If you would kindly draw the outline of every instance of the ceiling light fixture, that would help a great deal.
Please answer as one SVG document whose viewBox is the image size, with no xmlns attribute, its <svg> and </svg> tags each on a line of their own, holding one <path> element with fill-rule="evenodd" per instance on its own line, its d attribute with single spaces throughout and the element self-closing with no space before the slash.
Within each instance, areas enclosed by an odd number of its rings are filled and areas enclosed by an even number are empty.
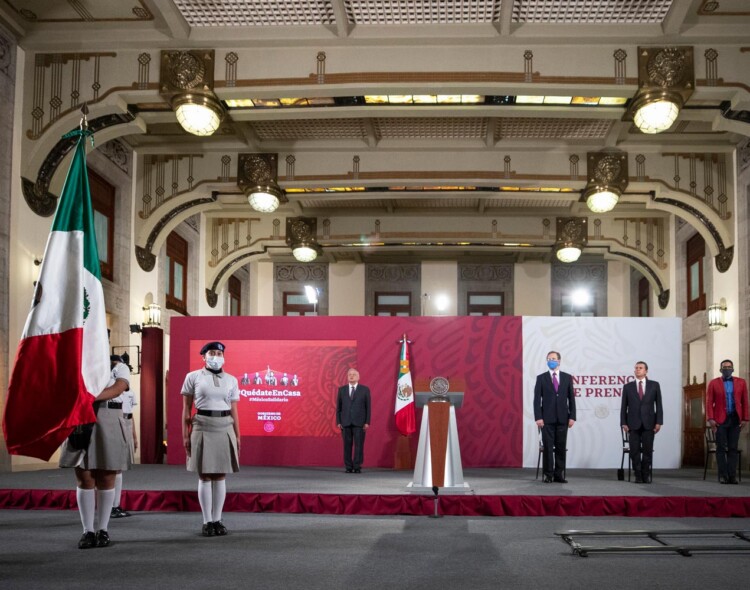
<svg viewBox="0 0 750 590">
<path fill-rule="evenodd" d="M 638 47 L 638 90 L 624 119 L 633 120 L 635 124 L 643 133 L 652 134 L 660 133 L 670 128 L 678 117 L 680 110 L 694 91 L 695 81 L 693 53 L 693 47 Z"/>
<path fill-rule="evenodd" d="M 587 157 L 587 175 L 588 181 L 583 193 L 583 197 L 589 209 L 595 213 L 602 213 L 610 211 L 615 207 L 628 184 L 628 159 L 626 153 L 616 152 L 588 152 Z"/>
<path fill-rule="evenodd" d="M 571 263 L 577 261 L 581 255 L 583 249 L 587 243 L 587 218 L 557 218 L 556 223 L 556 240 L 555 251 L 557 259 L 564 263 Z"/>
<path fill-rule="evenodd" d="M 312 262 L 322 253 L 322 249 L 318 243 L 316 238 L 317 230 L 317 218 L 301 217 L 291 217 L 286 219 L 286 242 L 292 249 L 292 253 L 295 259 L 301 262 Z"/>
<path fill-rule="evenodd" d="M 284 192 L 277 183 L 278 154 L 258 153 L 241 153 L 238 157 L 238 164 L 237 183 L 246 196 L 251 207 L 258 212 L 267 213 L 274 212 L 280 204 L 289 202 Z"/>
<path fill-rule="evenodd" d="M 198 136 L 210 136 L 218 129 L 225 115 L 225 109 L 214 93 L 214 50 L 181 50 L 169 51 L 163 50 L 161 54 L 160 87 L 160 94 L 170 105 L 175 112 L 178 121 L 185 131 Z"/>
</svg>

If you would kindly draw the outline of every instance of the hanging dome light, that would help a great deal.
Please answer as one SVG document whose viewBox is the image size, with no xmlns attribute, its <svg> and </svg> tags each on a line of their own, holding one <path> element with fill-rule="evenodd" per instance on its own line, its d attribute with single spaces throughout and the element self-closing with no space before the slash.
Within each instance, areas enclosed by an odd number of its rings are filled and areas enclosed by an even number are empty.
<svg viewBox="0 0 750 590">
<path fill-rule="evenodd" d="M 577 261 L 581 255 L 582 251 L 580 247 L 571 243 L 565 243 L 567 244 L 562 244 L 557 248 L 556 253 L 558 260 L 564 263 L 571 263 Z"/>
<path fill-rule="evenodd" d="M 301 262 L 312 262 L 318 257 L 320 248 L 319 246 L 313 245 L 302 244 L 293 248 L 292 252 L 295 259 Z"/>
<path fill-rule="evenodd" d="M 633 121 L 642 133 L 655 134 L 668 130 L 673 124 L 677 118 L 682 104 L 682 99 L 678 93 L 664 92 L 655 96 L 647 93 L 637 98 L 633 106 L 634 114 Z"/>
<path fill-rule="evenodd" d="M 172 101 L 172 107 L 175 111 L 177 119 L 185 131 L 198 136 L 210 136 L 217 130 L 224 116 L 224 109 L 218 99 L 211 96 L 186 93 L 176 96 Z"/>
<path fill-rule="evenodd" d="M 603 213 L 611 211 L 619 201 L 620 191 L 614 188 L 606 187 L 592 187 L 583 194 L 587 205 L 590 210 L 595 213 Z"/>
<path fill-rule="evenodd" d="M 259 212 L 266 213 L 274 212 L 279 206 L 284 194 L 278 185 L 275 183 L 263 186 L 259 185 L 254 187 L 245 189 L 248 198 L 248 202 L 253 209 Z"/>
</svg>

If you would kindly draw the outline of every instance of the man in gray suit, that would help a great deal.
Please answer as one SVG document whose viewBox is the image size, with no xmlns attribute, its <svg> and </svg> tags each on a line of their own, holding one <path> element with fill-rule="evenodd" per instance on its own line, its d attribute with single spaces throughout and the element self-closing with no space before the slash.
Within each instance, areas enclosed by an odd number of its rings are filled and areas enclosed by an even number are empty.
<svg viewBox="0 0 750 590">
<path fill-rule="evenodd" d="M 344 451 L 344 460 L 346 473 L 361 473 L 361 467 L 363 460 L 363 450 L 366 431 L 369 427 L 371 415 L 371 404 L 369 388 L 359 383 L 359 372 L 352 367 L 347 374 L 348 384 L 343 386 L 338 389 L 336 417 L 337 426 L 342 432 Z M 352 456 L 352 446 L 355 450 Z"/>
<path fill-rule="evenodd" d="M 650 483 L 654 438 L 663 423 L 663 413 L 660 387 L 658 382 L 647 379 L 648 365 L 642 361 L 638 361 L 635 366 L 635 380 L 628 383 L 623 387 L 621 405 L 621 428 L 629 434 L 629 442 L 630 458 L 635 475 L 635 483 Z"/>
</svg>

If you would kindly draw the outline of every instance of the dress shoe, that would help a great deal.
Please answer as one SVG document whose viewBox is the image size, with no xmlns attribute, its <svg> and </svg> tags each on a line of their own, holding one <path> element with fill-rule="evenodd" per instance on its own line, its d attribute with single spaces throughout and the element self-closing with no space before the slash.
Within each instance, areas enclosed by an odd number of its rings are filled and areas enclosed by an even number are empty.
<svg viewBox="0 0 750 590">
<path fill-rule="evenodd" d="M 122 507 L 116 506 L 118 507 L 113 507 L 111 513 L 111 518 L 122 518 L 131 516 L 131 514 L 121 508 Z"/>
<path fill-rule="evenodd" d="M 719 483 L 722 484 L 728 484 L 729 482 L 728 478 L 723 476 L 720 476 L 719 479 Z"/>
<path fill-rule="evenodd" d="M 352 471 L 356 474 L 357 474 L 361 473 L 361 469 L 360 468 L 356 468 Z"/>
<path fill-rule="evenodd" d="M 212 523 L 213 525 L 213 529 L 216 536 L 224 536 L 228 534 L 228 530 L 223 524 L 221 521 L 216 521 Z"/>
<path fill-rule="evenodd" d="M 215 536 L 216 533 L 212 522 L 207 523 L 203 524 L 202 529 L 202 535 L 205 537 L 210 537 Z"/>
<path fill-rule="evenodd" d="M 558 483 L 562 483 L 564 484 L 568 483 L 566 479 L 562 477 L 554 477 L 554 482 Z"/>
<path fill-rule="evenodd" d="M 353 473 L 353 469 L 349 468 L 348 468 L 344 471 L 347 473 Z"/>
<path fill-rule="evenodd" d="M 739 483 L 738 479 L 735 477 L 729 477 L 728 479 L 728 483 L 738 485 Z"/>
<path fill-rule="evenodd" d="M 644 483 L 642 477 L 638 476 L 635 477 L 635 482 L 636 484 L 640 484 Z"/>
<path fill-rule="evenodd" d="M 96 546 L 101 548 L 106 547 L 110 545 L 110 538 L 106 530 L 99 530 L 96 534 Z"/>
<path fill-rule="evenodd" d="M 545 475 L 543 480 L 545 484 L 546 483 L 552 483 L 553 479 L 551 476 Z"/>
<path fill-rule="evenodd" d="M 82 534 L 82 535 L 78 543 L 78 549 L 85 549 L 92 548 L 96 546 L 96 534 L 93 532 L 86 532 Z"/>
</svg>

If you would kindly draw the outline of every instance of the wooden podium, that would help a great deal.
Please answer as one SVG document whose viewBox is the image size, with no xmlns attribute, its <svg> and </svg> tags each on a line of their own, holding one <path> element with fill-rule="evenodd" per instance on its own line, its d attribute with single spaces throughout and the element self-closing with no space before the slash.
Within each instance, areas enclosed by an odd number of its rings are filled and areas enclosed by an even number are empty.
<svg viewBox="0 0 750 590">
<path fill-rule="evenodd" d="M 413 481 L 407 486 L 414 491 L 422 492 L 431 490 L 435 487 L 451 492 L 465 493 L 471 490 L 469 484 L 464 481 L 457 428 L 456 409 L 462 407 L 465 382 L 455 379 L 449 383 L 444 379 L 440 378 L 448 387 L 443 387 L 439 394 L 432 393 L 429 380 L 417 380 L 414 384 L 416 407 L 423 407 L 423 411 Z"/>
</svg>

